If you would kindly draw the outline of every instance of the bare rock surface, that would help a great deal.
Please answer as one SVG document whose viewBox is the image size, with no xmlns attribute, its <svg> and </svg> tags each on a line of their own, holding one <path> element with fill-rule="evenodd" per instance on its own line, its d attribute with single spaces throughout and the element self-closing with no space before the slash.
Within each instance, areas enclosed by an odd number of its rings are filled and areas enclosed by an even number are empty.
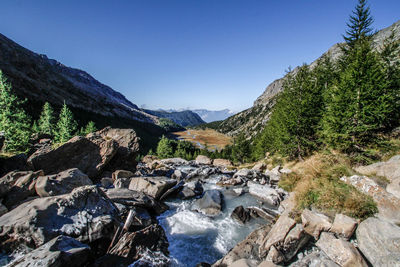
<svg viewBox="0 0 400 267">
<path fill-rule="evenodd" d="M 7 267 L 29 267 L 52 266 L 84 266 L 89 259 L 90 253 L 90 248 L 89 246 L 78 241 L 73 238 L 66 236 L 60 235 L 22 257 L 10 263 Z"/>
<path fill-rule="evenodd" d="M 129 187 L 130 190 L 134 190 L 136 191 L 143 192 L 157 199 L 158 199 L 169 189 L 176 185 L 177 181 L 166 177 L 133 177 L 130 182 Z"/>
<path fill-rule="evenodd" d="M 320 251 L 316 251 L 307 255 L 301 259 L 289 265 L 291 267 L 339 267 L 341 266 L 337 264 L 328 257 L 324 252 Z"/>
<path fill-rule="evenodd" d="M 319 236 L 322 231 L 327 231 L 331 228 L 332 224 L 329 218 L 323 214 L 308 210 L 309 209 L 304 209 L 304 210 L 301 215 L 302 223 L 304 228 L 306 232 L 312 236 L 317 240 Z"/>
<path fill-rule="evenodd" d="M 215 216 L 221 213 L 223 206 L 223 197 L 222 193 L 218 190 L 212 189 L 214 190 L 209 190 L 205 192 L 201 198 L 196 200 L 192 208 L 194 210 L 196 210 L 206 215 L 213 216 Z"/>
<path fill-rule="evenodd" d="M 213 165 L 217 167 L 229 167 L 233 166 L 233 164 L 230 160 L 224 159 L 214 159 L 213 161 Z"/>
<path fill-rule="evenodd" d="M 34 248 L 38 247 L 49 241 L 59 235 L 64 235 L 73 237 L 82 242 L 89 243 L 103 239 L 110 239 L 112 235 L 113 223 L 117 214 L 117 210 L 115 206 L 107 196 L 98 188 L 94 186 L 85 186 L 74 189 L 71 193 L 63 195 L 51 197 L 39 198 L 24 203 L 0 217 L 0 241 L 5 241 L 8 246 L 14 246 L 20 244 L 24 244 Z"/>
<path fill-rule="evenodd" d="M 212 164 L 212 160 L 208 157 L 203 155 L 198 155 L 200 156 L 197 156 L 195 160 L 196 164 L 203 165 L 210 165 Z"/>
<path fill-rule="evenodd" d="M 330 230 L 331 232 L 336 234 L 337 235 L 346 239 L 348 239 L 352 236 L 355 231 L 357 227 L 358 222 L 354 219 L 348 216 L 341 214 L 336 214 L 335 217 L 332 227 Z"/>
<path fill-rule="evenodd" d="M 324 232 L 319 239 L 316 244 L 321 250 L 325 252 L 328 257 L 339 265 L 345 267 L 367 267 L 367 264 L 361 255 L 358 251 L 354 246 L 354 245 L 342 239 L 335 238 L 333 234 Z"/>
<path fill-rule="evenodd" d="M 400 227 L 390 222 L 376 218 L 371 217 L 361 222 L 356 231 L 356 235 L 359 248 L 363 254 L 373 266 L 400 266 Z"/>
<path fill-rule="evenodd" d="M 267 185 L 261 185 L 257 183 L 251 182 L 249 180 L 248 185 L 249 189 L 249 193 L 274 206 L 278 206 L 279 204 L 283 199 L 283 198 L 279 192 L 275 189 Z"/>
<path fill-rule="evenodd" d="M 69 193 L 74 189 L 81 186 L 89 185 L 93 184 L 87 175 L 83 173 L 76 168 L 66 170 L 54 175 L 42 176 L 38 177 L 35 186 L 36 193 L 41 197 L 45 197 L 59 195 Z"/>
</svg>

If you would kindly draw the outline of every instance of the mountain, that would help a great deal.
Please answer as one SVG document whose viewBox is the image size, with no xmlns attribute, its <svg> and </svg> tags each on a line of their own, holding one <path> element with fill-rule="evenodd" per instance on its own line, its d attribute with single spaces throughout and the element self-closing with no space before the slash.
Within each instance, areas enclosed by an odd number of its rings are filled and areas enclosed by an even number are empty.
<svg viewBox="0 0 400 267">
<path fill-rule="evenodd" d="M 194 109 L 196 110 L 191 110 L 196 113 L 200 116 L 202 120 L 208 123 L 216 121 L 219 121 L 224 120 L 231 116 L 235 114 L 234 112 L 228 109 L 219 110 L 215 111 L 203 109 Z"/>
<path fill-rule="evenodd" d="M 20 98 L 27 98 L 26 109 L 33 119 L 37 119 L 44 102 L 49 102 L 57 109 L 65 102 L 72 110 L 80 125 L 86 124 L 88 120 L 93 120 L 99 128 L 108 125 L 116 127 L 127 127 L 135 129 L 142 139 L 142 143 L 155 143 L 155 136 L 163 135 L 163 130 L 154 124 L 158 123 L 158 117 L 145 112 L 128 100 L 120 93 L 101 83 L 86 72 L 78 69 L 68 67 L 55 60 L 48 58 L 44 55 L 37 54 L 23 47 L 1 34 L 0 35 L 0 68 L 11 83 L 14 91 Z M 153 142 L 146 142 L 153 137 Z"/>
<path fill-rule="evenodd" d="M 202 119 L 198 114 L 194 112 L 189 110 L 179 111 L 175 111 L 155 110 L 151 110 L 143 109 L 143 111 L 149 114 L 156 116 L 160 118 L 165 118 L 170 120 L 179 125 L 184 126 L 182 127 L 190 126 L 194 126 L 205 123 Z"/>
<path fill-rule="evenodd" d="M 254 136 L 262 130 L 269 118 L 271 110 L 274 104 L 274 97 L 283 90 L 283 83 L 286 76 L 276 80 L 267 86 L 265 90 L 255 101 L 252 107 L 237 114 L 219 123 L 217 130 L 223 133 L 233 136 L 241 132 L 245 133 L 248 138 Z M 373 45 L 375 49 L 379 50 L 382 46 L 385 39 L 395 30 L 395 38 L 400 41 L 400 21 L 398 21 L 391 26 L 377 32 L 373 37 Z M 334 60 L 338 59 L 341 54 L 340 44 L 338 43 L 330 48 L 327 52 L 323 54 L 320 58 L 326 55 Z M 310 64 L 311 68 L 316 65 L 318 59 Z M 297 67 L 291 72 L 296 73 Z"/>
</svg>

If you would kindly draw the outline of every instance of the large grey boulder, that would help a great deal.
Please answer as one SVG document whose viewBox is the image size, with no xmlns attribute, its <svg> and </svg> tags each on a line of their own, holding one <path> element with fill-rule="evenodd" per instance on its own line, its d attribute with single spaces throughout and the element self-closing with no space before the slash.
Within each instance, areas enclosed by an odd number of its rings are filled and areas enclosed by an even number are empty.
<svg viewBox="0 0 400 267">
<path fill-rule="evenodd" d="M 274 206 L 278 206 L 279 204 L 283 199 L 283 195 L 278 192 L 278 190 L 274 189 L 267 185 L 261 185 L 257 183 L 251 182 L 249 181 L 247 185 L 248 185 L 250 194 L 253 195 Z"/>
<path fill-rule="evenodd" d="M 76 168 L 66 170 L 54 175 L 42 176 L 38 177 L 35 187 L 36 193 L 41 197 L 53 196 L 58 195 L 69 193 L 74 189 L 81 186 L 87 185 L 91 185 L 93 184 L 87 175 L 83 173 Z"/>
<path fill-rule="evenodd" d="M 107 197 L 111 199 L 114 203 L 118 203 L 126 206 L 130 208 L 137 207 L 143 208 L 148 210 L 152 213 L 159 215 L 168 209 L 168 206 L 156 200 L 152 197 L 142 192 L 131 190 L 124 188 L 115 188 L 113 189 L 109 189 L 105 191 Z"/>
<path fill-rule="evenodd" d="M 317 241 L 316 246 L 326 253 L 326 254 L 331 260 L 335 262 L 339 265 L 345 267 L 367 267 L 367 264 L 363 258 L 354 245 L 349 242 L 345 241 L 346 240 L 336 238 L 333 234 L 324 232 L 321 235 L 319 240 Z"/>
<path fill-rule="evenodd" d="M 190 163 L 186 160 L 181 158 L 166 158 L 168 159 L 164 159 L 160 160 L 161 163 L 165 165 L 179 166 L 182 165 L 187 165 Z"/>
<path fill-rule="evenodd" d="M 56 266 L 84 266 L 89 259 L 90 253 L 90 248 L 89 246 L 78 241 L 73 238 L 66 236 L 60 235 L 22 257 L 10 263 L 7 267 L 27 267 Z"/>
<path fill-rule="evenodd" d="M 11 245 L 25 244 L 31 247 L 38 247 L 49 241 L 60 234 L 73 237 L 82 242 L 89 243 L 111 239 L 113 232 L 113 224 L 118 211 L 114 204 L 100 189 L 95 186 L 84 186 L 74 189 L 71 193 L 63 195 L 35 199 L 24 203 L 0 217 L 0 240 L 6 240 L 4 244 Z"/>
<path fill-rule="evenodd" d="M 224 159 L 214 159 L 213 161 L 213 165 L 217 167 L 232 167 L 233 165 L 233 164 L 230 160 Z"/>
<path fill-rule="evenodd" d="M 372 179 L 365 176 L 354 175 L 349 177 L 345 176 L 339 178 L 346 183 L 350 184 L 357 188 L 360 191 L 372 197 L 377 205 L 380 217 L 387 219 L 396 223 L 400 223 L 400 199 L 396 197 L 392 194 L 388 192 L 384 188 L 379 185 Z"/>
<path fill-rule="evenodd" d="M 400 266 L 400 227 L 390 222 L 376 218 L 371 217 L 361 222 L 356 231 L 356 235 L 359 248 L 363 254 L 373 266 Z"/>
<path fill-rule="evenodd" d="M 317 240 L 319 236 L 322 231 L 329 231 L 332 225 L 331 220 L 326 216 L 320 213 L 315 212 L 307 209 L 304 209 L 301 215 L 302 223 L 303 226 L 306 232 Z"/>
<path fill-rule="evenodd" d="M 357 227 L 358 222 L 354 219 L 348 216 L 341 214 L 336 214 L 335 217 L 333 224 L 330 230 L 333 234 L 334 233 L 338 236 L 348 239 L 352 236 L 355 231 Z"/>
<path fill-rule="evenodd" d="M 208 157 L 203 155 L 198 155 L 200 156 L 197 156 L 195 160 L 196 164 L 201 165 L 210 165 L 212 164 L 212 160 Z"/>
<path fill-rule="evenodd" d="M 213 189 L 215 190 L 210 190 L 206 191 L 200 199 L 197 199 L 192 207 L 192 209 L 202 213 L 206 215 L 213 216 L 215 216 L 221 213 L 222 209 L 223 201 L 223 197 L 222 193 L 218 190 Z"/>
<path fill-rule="evenodd" d="M 91 178 L 96 178 L 116 154 L 118 150 L 118 143 L 112 139 L 107 139 L 95 133 L 89 135 L 86 137 L 76 136 L 64 144 L 57 148 L 49 151 L 37 151 L 29 157 L 28 162 L 32 165 L 34 169 L 38 170 L 42 169 L 46 175 L 55 174 L 68 169 L 77 168 L 86 174 Z"/>
<path fill-rule="evenodd" d="M 139 191 L 139 192 L 143 192 L 155 198 L 155 199 L 159 199 L 166 191 L 176 185 L 177 181 L 166 177 L 133 177 L 130 182 L 129 187 L 130 190 Z"/>
</svg>

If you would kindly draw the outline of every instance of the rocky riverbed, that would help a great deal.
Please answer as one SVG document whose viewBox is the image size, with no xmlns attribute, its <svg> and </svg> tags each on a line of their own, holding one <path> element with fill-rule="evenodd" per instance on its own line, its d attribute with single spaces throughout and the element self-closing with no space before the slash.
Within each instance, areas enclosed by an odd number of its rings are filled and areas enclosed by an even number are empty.
<svg viewBox="0 0 400 267">
<path fill-rule="evenodd" d="M 17 266 L 240 266 L 400 266 L 400 228 L 395 214 L 398 210 L 396 190 L 397 180 L 398 157 L 386 163 L 364 167 L 364 171 L 379 168 L 391 174 L 392 183 L 389 192 L 365 176 L 342 177 L 343 181 L 350 183 L 369 194 L 377 201 L 380 212 L 376 218 L 370 218 L 362 222 L 341 214 L 327 216 L 316 210 L 305 209 L 299 218 L 293 218 L 294 193 L 289 194 L 277 186 L 281 176 L 291 171 L 279 167 L 269 170 L 261 163 L 250 169 L 235 169 L 229 161 L 221 159 L 214 160 L 201 156 L 191 162 L 178 158 L 159 160 L 150 156 L 137 163 L 138 140 L 132 130 L 107 128 L 84 137 L 76 137 L 59 147 L 53 148 L 49 139 L 37 137 L 33 142 L 35 149 L 26 156 L 22 155 L 1 162 L 0 195 L 0 240 L 1 244 L 0 265 Z"/>
</svg>

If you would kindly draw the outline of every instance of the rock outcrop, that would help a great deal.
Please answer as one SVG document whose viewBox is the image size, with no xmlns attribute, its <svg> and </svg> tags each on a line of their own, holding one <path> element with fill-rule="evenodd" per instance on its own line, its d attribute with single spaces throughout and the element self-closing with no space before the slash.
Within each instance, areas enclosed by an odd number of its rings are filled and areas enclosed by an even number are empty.
<svg viewBox="0 0 400 267">
<path fill-rule="evenodd" d="M 167 190 L 173 187 L 177 183 L 176 180 L 170 179 L 166 177 L 133 177 L 130 182 L 129 187 L 130 190 L 138 191 L 143 192 L 155 198 L 155 199 L 159 199 Z"/>
</svg>

